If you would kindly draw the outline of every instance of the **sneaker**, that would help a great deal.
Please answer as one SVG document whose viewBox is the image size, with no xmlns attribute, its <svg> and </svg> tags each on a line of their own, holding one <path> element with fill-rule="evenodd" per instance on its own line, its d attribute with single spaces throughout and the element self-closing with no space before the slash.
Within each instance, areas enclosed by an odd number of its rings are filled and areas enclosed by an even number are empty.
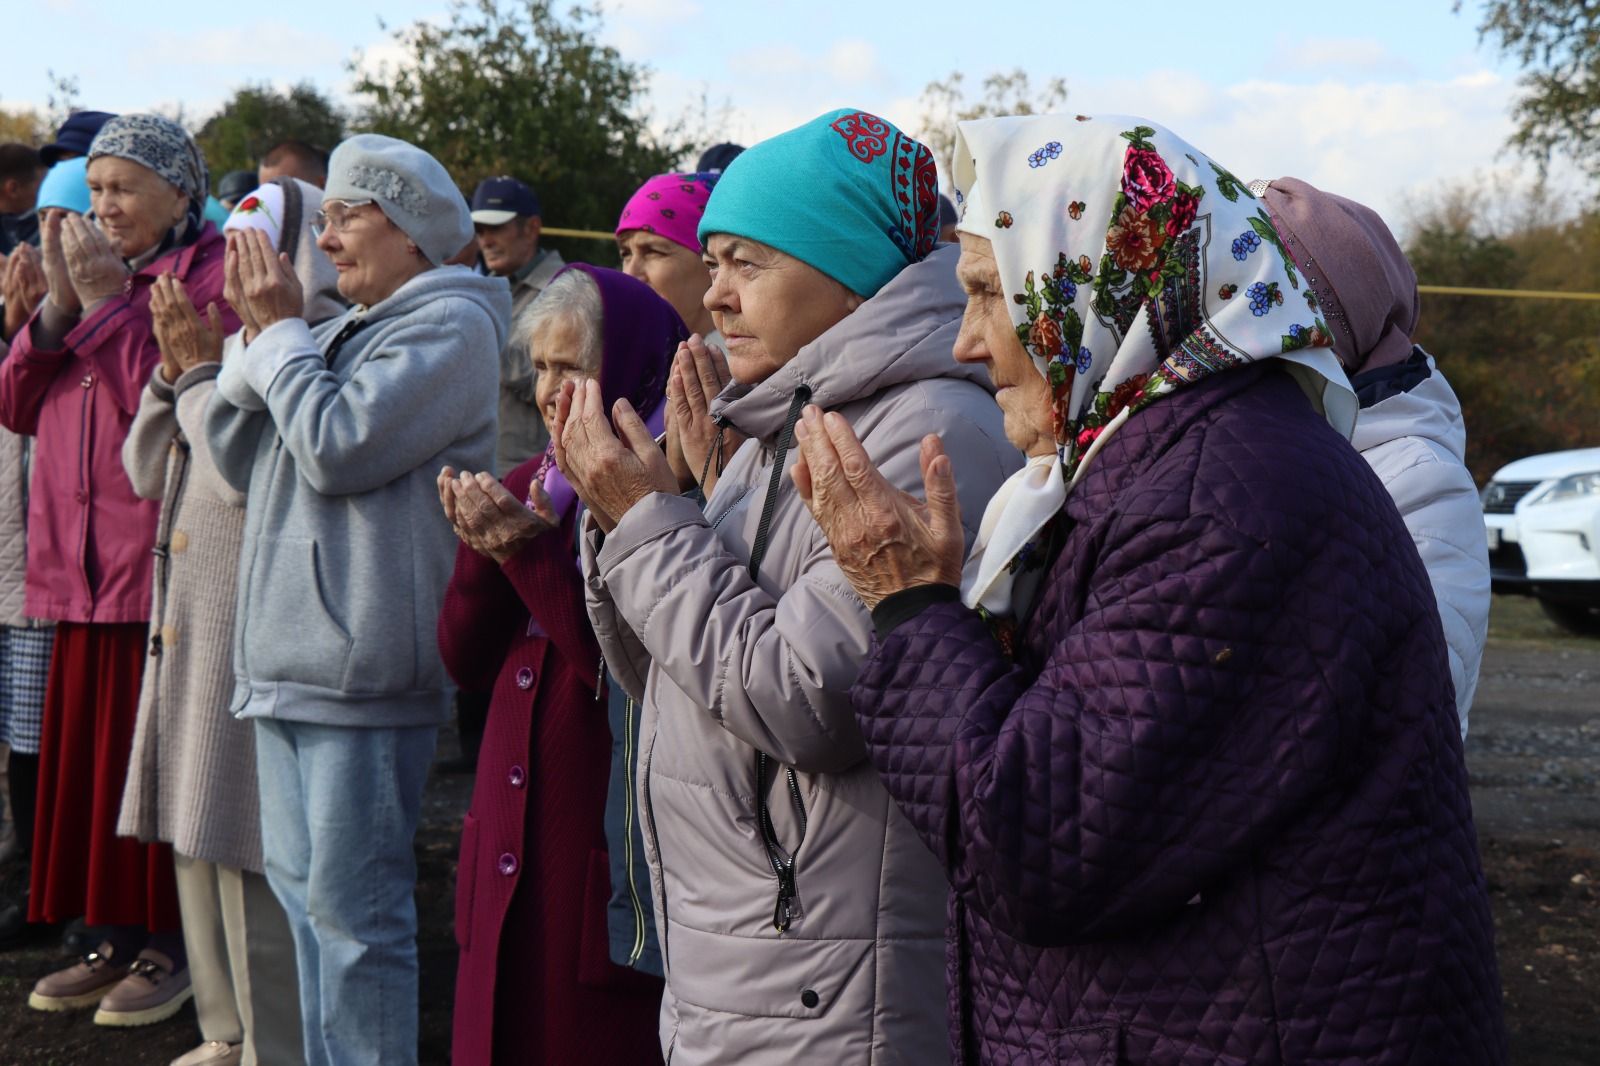
<svg viewBox="0 0 1600 1066">
<path fill-rule="evenodd" d="M 147 948 L 137 958 L 120 981 L 105 994 L 93 1019 L 96 1025 L 115 1027 L 143 1026 L 165 1020 L 176 1014 L 193 995 L 188 969 L 173 974 L 171 959 L 161 952 Z"/>
<path fill-rule="evenodd" d="M 212 1064 L 232 1064 L 240 1061 L 241 1045 L 218 1041 L 208 1041 L 170 1062 L 169 1066 L 212 1066 Z"/>
<path fill-rule="evenodd" d="M 113 962 L 111 945 L 105 943 L 97 950 L 88 953 L 72 966 L 48 975 L 37 982 L 29 997 L 29 1006 L 36 1010 L 56 1012 L 83 1008 L 95 1004 L 129 972 L 129 968 Z"/>
</svg>

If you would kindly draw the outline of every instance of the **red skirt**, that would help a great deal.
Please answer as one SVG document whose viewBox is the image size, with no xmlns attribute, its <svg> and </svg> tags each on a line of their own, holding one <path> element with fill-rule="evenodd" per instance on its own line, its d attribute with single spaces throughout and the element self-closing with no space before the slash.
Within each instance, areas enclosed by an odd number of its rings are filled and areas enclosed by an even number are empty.
<svg viewBox="0 0 1600 1066">
<path fill-rule="evenodd" d="M 62 623 L 58 623 L 45 700 L 29 910 L 30 922 L 61 922 L 83 915 L 89 925 L 141 926 L 153 932 L 180 929 L 172 853 L 169 844 L 148 845 L 115 835 L 138 710 L 142 673 L 147 655 L 147 625 Z"/>
</svg>

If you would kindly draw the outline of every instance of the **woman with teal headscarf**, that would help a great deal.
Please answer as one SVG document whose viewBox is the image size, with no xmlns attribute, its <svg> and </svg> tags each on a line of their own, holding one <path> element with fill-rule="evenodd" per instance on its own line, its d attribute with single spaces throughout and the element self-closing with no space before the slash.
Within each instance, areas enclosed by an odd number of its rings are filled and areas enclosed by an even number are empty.
<svg viewBox="0 0 1600 1066">
<path fill-rule="evenodd" d="M 936 248 L 938 209 L 933 159 L 926 148 L 875 114 L 842 109 L 750 148 L 726 169 L 697 228 L 714 278 L 704 301 L 725 341 L 732 378 L 714 397 L 691 352 L 680 353 L 669 388 L 669 420 L 707 497 L 703 512 L 626 402 L 606 412 L 594 388 L 573 392 L 555 420 L 557 460 L 588 507 L 583 552 L 590 614 L 610 671 L 642 706 L 638 787 L 651 885 L 667 979 L 661 1031 L 674 1066 L 816 1062 L 937 1064 L 948 1057 L 942 1036 L 945 881 L 868 764 L 847 696 L 871 641 L 871 622 L 789 479 L 795 421 L 807 403 L 838 412 L 863 433 L 867 450 L 903 489 L 921 485 L 920 438 L 933 431 L 964 457 L 963 512 L 974 514 L 1021 460 L 1006 440 L 984 373 L 952 359 L 964 298 L 954 272 L 955 248 Z"/>
</svg>

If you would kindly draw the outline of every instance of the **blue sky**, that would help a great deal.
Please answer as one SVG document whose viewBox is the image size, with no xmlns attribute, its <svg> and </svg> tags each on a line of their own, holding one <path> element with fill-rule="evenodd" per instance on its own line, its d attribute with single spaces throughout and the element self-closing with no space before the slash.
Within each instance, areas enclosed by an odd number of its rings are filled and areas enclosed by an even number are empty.
<svg viewBox="0 0 1600 1066">
<path fill-rule="evenodd" d="M 1285 17 L 1269 19 L 1263 6 L 1160 0 L 1139 5 L 982 2 L 968 5 L 847 0 L 751 3 L 747 0 L 607 0 L 605 36 L 629 57 L 653 67 L 652 102 L 657 119 L 671 119 L 705 95 L 714 107 L 730 105 L 726 137 L 749 143 L 835 106 L 865 106 L 915 130 L 923 120 L 919 97 L 925 84 L 961 69 L 971 85 L 992 72 L 1021 67 L 1038 83 L 1064 76 L 1074 111 L 1133 113 L 1165 123 L 1242 175 L 1293 174 L 1370 203 L 1402 225 L 1408 202 L 1475 174 L 1509 177 L 1528 172 L 1502 150 L 1517 71 L 1476 40 L 1477 2 L 1454 14 L 1451 0 L 1346 0 L 1336 5 L 1276 8 Z M 184 104 L 186 118 L 198 123 L 241 83 L 310 81 L 348 99 L 348 61 L 360 51 L 372 62 L 397 55 L 378 17 L 392 27 L 447 16 L 447 0 L 281 0 L 257 7 L 181 0 L 136 4 L 93 3 L 86 0 L 10 0 L 30 9 L 0 71 L 0 108 L 44 104 L 49 70 L 79 78 L 83 106 L 129 111 Z"/>
</svg>

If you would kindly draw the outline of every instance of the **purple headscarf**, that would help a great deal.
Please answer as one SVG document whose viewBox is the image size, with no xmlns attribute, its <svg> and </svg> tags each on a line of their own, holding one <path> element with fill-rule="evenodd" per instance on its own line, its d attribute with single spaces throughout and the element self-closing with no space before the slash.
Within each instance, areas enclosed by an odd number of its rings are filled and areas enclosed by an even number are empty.
<svg viewBox="0 0 1600 1066">
<path fill-rule="evenodd" d="M 686 340 L 690 333 L 673 307 L 642 282 L 619 271 L 579 263 L 568 265 L 556 277 L 574 270 L 587 274 L 599 289 L 602 312 L 600 326 L 602 349 L 599 382 L 607 413 L 619 399 L 626 398 L 657 437 L 664 429 L 666 377 L 679 344 Z M 542 480 L 557 514 L 565 519 L 577 502 L 575 490 L 556 466 L 552 442 L 532 480 Z"/>
<path fill-rule="evenodd" d="M 1382 217 L 1366 206 L 1319 189 L 1297 178 L 1278 178 L 1259 193 L 1288 252 L 1305 275 L 1331 333 L 1335 355 L 1351 375 L 1404 361 L 1411 353 L 1421 305 L 1415 272 Z"/>
</svg>

